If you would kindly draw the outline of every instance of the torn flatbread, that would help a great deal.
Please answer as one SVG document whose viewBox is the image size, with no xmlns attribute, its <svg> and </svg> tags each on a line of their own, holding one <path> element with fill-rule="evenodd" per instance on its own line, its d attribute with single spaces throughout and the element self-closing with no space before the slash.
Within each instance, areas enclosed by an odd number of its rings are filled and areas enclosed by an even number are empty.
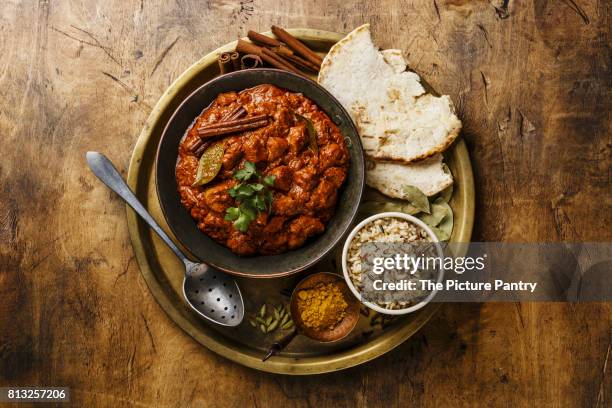
<svg viewBox="0 0 612 408">
<path fill-rule="evenodd" d="M 427 93 L 420 82 L 420 78 L 416 73 L 405 70 L 406 63 L 399 50 L 379 51 L 372 41 L 368 23 L 359 27 L 333 46 L 323 61 L 318 79 L 319 83 L 334 95 L 349 112 L 358 128 L 364 147 L 366 155 L 376 159 L 409 163 L 425 159 L 440 153 L 447 149 L 457 137 L 461 128 L 461 123 L 456 115 L 452 101 L 448 96 L 437 97 Z"/>
<path fill-rule="evenodd" d="M 403 189 L 404 186 L 413 186 L 419 188 L 426 196 L 432 196 L 453 184 L 453 179 L 451 174 L 444 171 L 442 160 L 442 155 L 438 154 L 430 158 L 415 163 L 409 164 L 394 162 L 382 162 L 371 160 L 366 160 L 366 184 L 371 187 L 375 188 L 385 195 L 396 198 L 402 199 L 406 199 Z"/>
</svg>

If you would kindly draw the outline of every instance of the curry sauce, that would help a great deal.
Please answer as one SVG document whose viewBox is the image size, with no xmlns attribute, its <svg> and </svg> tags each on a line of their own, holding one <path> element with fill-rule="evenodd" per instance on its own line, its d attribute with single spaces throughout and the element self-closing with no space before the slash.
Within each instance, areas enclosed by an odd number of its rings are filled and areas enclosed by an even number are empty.
<svg viewBox="0 0 612 408">
<path fill-rule="evenodd" d="M 180 144 L 176 175 L 181 202 L 198 224 L 199 230 L 239 255 L 276 254 L 300 247 L 310 238 L 324 232 L 326 224 L 334 214 L 339 190 L 346 178 L 349 162 L 349 152 L 340 130 L 315 103 L 301 94 L 287 91 L 272 85 L 262 85 L 240 92 L 222 93 L 196 120 Z M 218 122 L 241 105 L 247 111 L 246 116 L 268 115 L 269 121 L 267 126 L 228 135 L 220 140 L 224 147 L 221 169 L 212 181 L 202 186 L 193 186 L 199 161 L 198 156 L 189 148 L 199 137 L 198 128 Z M 239 231 L 226 217 L 227 209 L 237 204 L 228 191 L 239 182 L 233 176 L 247 162 L 254 163 L 261 176 L 273 176 L 271 209 L 259 212 L 245 232 Z M 313 130 L 316 140 L 308 140 Z"/>
</svg>

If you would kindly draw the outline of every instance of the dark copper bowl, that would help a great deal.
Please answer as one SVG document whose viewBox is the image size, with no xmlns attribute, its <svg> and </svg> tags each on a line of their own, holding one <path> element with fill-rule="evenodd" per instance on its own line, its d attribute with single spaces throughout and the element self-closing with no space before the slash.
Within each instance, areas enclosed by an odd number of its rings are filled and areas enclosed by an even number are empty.
<svg viewBox="0 0 612 408">
<path fill-rule="evenodd" d="M 183 101 L 170 119 L 163 133 L 158 147 L 155 170 L 157 191 L 163 214 L 174 235 L 196 258 L 228 273 L 241 276 L 267 278 L 285 276 L 299 272 L 314 264 L 334 248 L 347 232 L 356 215 L 364 187 L 364 162 L 363 149 L 356 129 L 348 113 L 334 97 L 315 82 L 288 72 L 272 69 L 250 69 L 222 75 L 204 84 Z M 217 243 L 200 231 L 188 212 L 181 204 L 175 177 L 175 169 L 180 141 L 197 116 L 212 103 L 217 95 L 224 92 L 244 90 L 262 84 L 272 84 L 293 92 L 300 92 L 315 102 L 339 127 L 344 137 L 349 139 L 350 164 L 347 178 L 339 193 L 337 208 L 324 233 L 307 242 L 303 247 L 277 255 L 245 257 L 238 256 L 225 247 Z"/>
</svg>

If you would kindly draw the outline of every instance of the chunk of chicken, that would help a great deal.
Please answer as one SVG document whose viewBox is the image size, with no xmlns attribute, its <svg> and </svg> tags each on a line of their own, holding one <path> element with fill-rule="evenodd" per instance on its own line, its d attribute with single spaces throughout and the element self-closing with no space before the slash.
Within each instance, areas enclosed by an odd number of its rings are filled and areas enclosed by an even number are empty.
<svg viewBox="0 0 612 408">
<path fill-rule="evenodd" d="M 229 194 L 228 189 L 232 187 L 235 183 L 232 179 L 218 184 L 218 185 L 211 187 L 204 191 L 204 199 L 205 205 L 209 207 L 212 210 L 219 213 L 224 213 L 226 208 L 232 204 L 233 200 Z"/>
<path fill-rule="evenodd" d="M 296 248 L 302 246 L 309 237 L 320 233 L 324 231 L 324 225 L 316 218 L 308 216 L 300 216 L 291 222 L 289 226 L 289 238 L 288 245 L 290 249 Z"/>
<path fill-rule="evenodd" d="M 290 152 L 295 155 L 303 148 L 307 140 L 306 129 L 306 125 L 302 122 L 297 124 L 291 128 L 287 137 Z"/>
<path fill-rule="evenodd" d="M 270 171 L 267 175 L 275 177 L 273 188 L 277 190 L 288 192 L 291 187 L 293 175 L 291 169 L 287 166 L 278 166 Z"/>
<path fill-rule="evenodd" d="M 288 149 L 289 145 L 286 139 L 281 137 L 269 137 L 267 141 L 268 157 L 268 161 L 272 162 L 282 157 L 285 152 Z"/>
</svg>

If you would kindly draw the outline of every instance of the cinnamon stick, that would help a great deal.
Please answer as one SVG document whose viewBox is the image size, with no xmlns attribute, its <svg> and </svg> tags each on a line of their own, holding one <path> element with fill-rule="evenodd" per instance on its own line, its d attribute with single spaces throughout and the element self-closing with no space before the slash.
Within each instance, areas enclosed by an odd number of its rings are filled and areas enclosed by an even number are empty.
<svg viewBox="0 0 612 408">
<path fill-rule="evenodd" d="M 273 47 L 277 47 L 281 46 L 281 43 L 277 40 L 273 38 L 264 35 L 256 32 L 252 30 L 249 30 L 247 34 L 248 38 L 255 43 L 258 43 L 267 46 Z"/>
<path fill-rule="evenodd" d="M 294 53 L 292 49 L 287 47 L 287 46 L 276 39 L 269 37 L 251 30 L 249 30 L 247 36 L 253 42 L 264 46 L 294 64 L 299 68 L 310 70 L 318 73 L 319 66 L 305 59 Z"/>
<path fill-rule="evenodd" d="M 292 62 L 299 67 L 300 67 L 316 72 L 320 71 L 319 70 L 318 66 L 294 53 L 288 48 L 284 46 L 280 46 L 282 47 L 277 47 L 273 49 L 277 54 L 283 57 Z"/>
<path fill-rule="evenodd" d="M 239 105 L 231 111 L 225 116 L 224 116 L 222 120 L 224 121 L 237 119 L 247 113 L 246 109 L 243 106 Z"/>
<path fill-rule="evenodd" d="M 199 130 L 198 129 L 198 133 L 201 138 L 209 138 L 228 134 L 235 133 L 243 132 L 243 131 L 256 129 L 268 125 L 268 119 L 264 119 L 256 122 L 227 127 L 222 127 L 209 129 Z"/>
<path fill-rule="evenodd" d="M 283 69 L 282 65 L 275 60 L 267 56 L 264 56 L 262 52 L 262 48 L 254 44 L 247 42 L 243 40 L 239 39 L 236 46 L 236 51 L 242 54 L 251 54 L 259 56 L 263 60 L 270 65 L 276 68 Z"/>
<path fill-rule="evenodd" d="M 201 138 L 197 138 L 186 148 L 191 151 L 199 158 L 206 149 L 215 139 L 211 139 L 204 142 Z M 237 119 L 247 113 L 246 109 L 242 105 L 237 105 L 236 107 L 222 117 L 221 122 Z"/>
<path fill-rule="evenodd" d="M 258 55 L 258 57 L 261 53 L 261 47 L 258 46 L 254 44 L 241 39 L 239 39 L 236 46 L 236 51 L 240 53 L 241 54 L 251 54 Z"/>
<path fill-rule="evenodd" d="M 319 72 L 319 68 L 315 65 L 308 61 L 296 55 L 286 57 L 289 61 L 293 63 L 297 66 L 303 69 L 309 70 L 314 72 L 317 73 Z"/>
<path fill-rule="evenodd" d="M 240 58 L 239 53 L 234 51 L 235 52 L 230 53 L 230 60 L 232 64 L 234 72 L 235 71 L 240 70 Z"/>
<path fill-rule="evenodd" d="M 241 57 L 241 69 L 248 69 L 257 68 L 263 65 L 261 58 L 257 55 L 252 54 L 248 54 Z"/>
<path fill-rule="evenodd" d="M 185 146 L 187 150 L 194 152 L 202 145 L 202 140 L 201 138 L 197 138 L 190 141 L 192 142 L 185 145 Z"/>
<path fill-rule="evenodd" d="M 211 129 L 215 129 L 223 127 L 230 127 L 242 125 L 260 121 L 263 120 L 267 120 L 268 115 L 264 114 L 261 114 L 250 117 L 238 119 L 227 120 L 205 125 L 198 128 L 198 131 L 202 131 Z"/>
<path fill-rule="evenodd" d="M 200 143 L 196 149 L 191 151 L 193 151 L 195 156 L 199 158 L 200 158 L 205 150 L 215 141 L 214 139 L 210 139 L 204 142 L 201 138 L 199 139 Z"/>
<path fill-rule="evenodd" d="M 245 41 L 243 40 L 238 40 L 236 47 L 236 51 L 242 54 L 253 54 L 258 56 L 268 64 L 276 68 L 296 73 L 305 76 L 305 74 L 278 55 L 267 49 Z"/>
<path fill-rule="evenodd" d="M 262 48 L 262 54 L 263 54 L 270 57 L 270 58 L 275 59 L 278 63 L 284 67 L 284 69 L 303 76 L 306 76 L 306 74 L 282 57 L 274 52 L 266 48 Z"/>
<path fill-rule="evenodd" d="M 283 42 L 290 48 L 297 53 L 320 68 L 322 61 L 321 57 L 320 57 L 311 50 L 304 44 L 280 27 L 276 26 L 271 27 L 273 33 L 277 37 Z"/>
<path fill-rule="evenodd" d="M 231 60 L 231 55 L 229 52 L 225 52 L 218 55 L 218 63 L 221 74 L 229 73 L 233 70 L 233 66 Z"/>
</svg>

